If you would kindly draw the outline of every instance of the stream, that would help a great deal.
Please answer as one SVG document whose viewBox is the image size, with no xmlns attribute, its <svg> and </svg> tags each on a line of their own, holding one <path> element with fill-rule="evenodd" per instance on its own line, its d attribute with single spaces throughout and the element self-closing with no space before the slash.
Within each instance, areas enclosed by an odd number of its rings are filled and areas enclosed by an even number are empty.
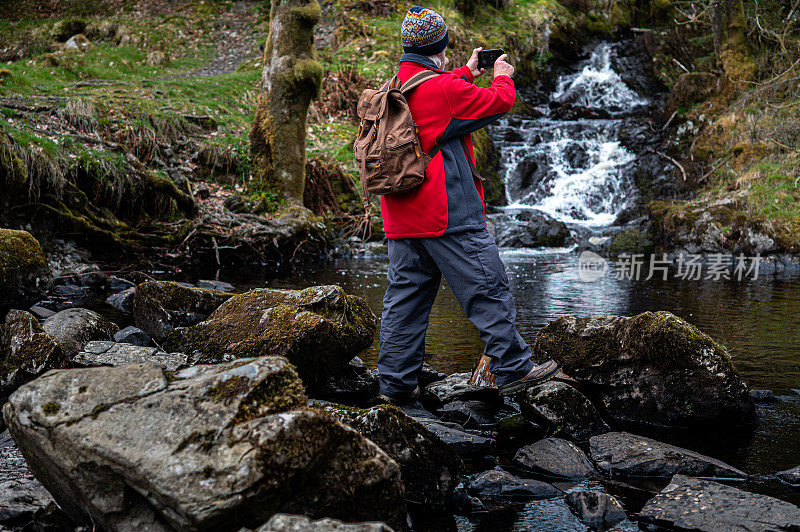
<svg viewBox="0 0 800 532">
<path fill-rule="evenodd" d="M 752 430 L 733 430 L 689 438 L 681 434 L 662 434 L 658 438 L 716 457 L 755 476 L 742 487 L 800 504 L 800 494 L 766 475 L 800 464 L 800 389 L 800 354 L 800 278 L 764 270 L 757 276 L 691 280 L 677 277 L 671 269 L 668 278 L 618 278 L 614 271 L 620 264 L 608 259 L 603 275 L 588 283 L 581 274 L 581 261 L 573 245 L 564 248 L 500 249 L 517 305 L 519 332 L 531 343 L 541 327 L 567 313 L 583 316 L 611 314 L 628 316 L 651 310 L 667 310 L 692 323 L 730 349 L 735 364 L 751 388 L 773 390 L 778 401 L 758 404 L 759 424 Z M 613 232 L 618 217 L 637 200 L 633 174 L 638 155 L 618 140 L 619 129 L 647 112 L 650 101 L 630 88 L 610 65 L 617 44 L 602 43 L 581 63 L 558 78 L 548 104 L 535 107 L 537 118 L 505 118 L 489 130 L 501 153 L 501 173 L 505 180 L 508 205 L 488 218 L 496 223 L 535 211 L 565 223 L 573 234 L 602 238 Z M 429 320 L 427 361 L 437 369 L 448 373 L 471 370 L 484 349 L 481 339 L 463 313 L 449 288 L 444 283 Z M 273 287 L 296 288 L 319 284 L 339 284 L 349 293 L 364 297 L 379 317 L 386 284 L 387 257 L 378 255 L 371 258 L 339 259 L 312 272 L 290 275 L 265 283 Z M 476 524 L 460 519 L 459 530 L 587 530 L 561 505 L 549 505 L 538 500 L 507 521 Z M 629 511 L 636 511 L 647 500 L 618 487 L 606 485 L 605 489 L 621 498 Z M 582 111 L 575 116 L 551 112 L 564 102 Z M 373 368 L 377 361 L 378 342 L 362 358 Z M 239 288 L 265 285 L 245 275 L 239 281 Z M 639 530 L 634 524 L 625 521 L 612 530 Z M 666 480 L 650 488 L 661 489 Z"/>
</svg>

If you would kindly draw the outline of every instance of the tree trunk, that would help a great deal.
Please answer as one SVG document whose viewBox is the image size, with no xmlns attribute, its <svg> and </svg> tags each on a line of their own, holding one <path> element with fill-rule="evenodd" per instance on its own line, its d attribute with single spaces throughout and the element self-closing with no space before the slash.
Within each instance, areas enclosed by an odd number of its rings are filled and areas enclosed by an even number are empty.
<svg viewBox="0 0 800 532">
<path fill-rule="evenodd" d="M 722 60 L 722 50 L 724 34 L 723 11 L 723 7 L 720 0 L 714 0 L 711 6 L 711 16 L 713 36 L 715 57 L 719 66 L 721 66 Z"/>
<path fill-rule="evenodd" d="M 305 175 L 306 154 L 305 145 L 308 107 L 311 100 L 319 96 L 322 77 L 322 66 L 314 59 L 313 30 L 321 15 L 320 6 L 316 0 L 272 0 L 270 12 L 270 28 L 263 59 L 264 63 L 261 92 L 250 134 L 250 153 L 253 166 L 253 177 L 250 187 L 253 191 L 271 193 L 290 204 L 302 204 Z"/>
</svg>

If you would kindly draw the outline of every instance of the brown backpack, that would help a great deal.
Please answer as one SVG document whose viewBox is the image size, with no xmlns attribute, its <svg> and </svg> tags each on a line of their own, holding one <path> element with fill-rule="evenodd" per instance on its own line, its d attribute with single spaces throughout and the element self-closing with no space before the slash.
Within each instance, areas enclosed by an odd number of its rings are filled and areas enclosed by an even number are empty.
<svg viewBox="0 0 800 532">
<path fill-rule="evenodd" d="M 422 151 L 417 132 L 406 98 L 410 91 L 439 74 L 428 69 L 418 73 L 402 84 L 396 75 L 379 90 L 366 89 L 359 99 L 357 112 L 361 120 L 357 137 L 354 144 L 354 152 L 358 166 L 365 200 L 371 194 L 382 195 L 406 192 L 419 187 L 425 178 L 425 169 L 432 158 L 439 150 L 439 144 L 428 154 Z"/>
</svg>

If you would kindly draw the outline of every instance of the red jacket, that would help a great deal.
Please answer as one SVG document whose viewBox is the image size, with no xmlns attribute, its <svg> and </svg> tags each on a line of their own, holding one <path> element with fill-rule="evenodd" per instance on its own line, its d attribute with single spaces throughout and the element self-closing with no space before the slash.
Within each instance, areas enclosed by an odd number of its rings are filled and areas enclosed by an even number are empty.
<svg viewBox="0 0 800 532">
<path fill-rule="evenodd" d="M 465 66 L 449 72 L 438 70 L 430 59 L 424 56 L 406 53 L 401 57 L 398 75 L 402 83 L 426 68 L 442 73 L 413 90 L 407 98 L 412 115 L 418 128 L 422 149 L 429 153 L 438 142 L 443 146 L 427 167 L 425 180 L 419 188 L 407 193 L 381 196 L 381 208 L 386 236 L 393 239 L 402 238 L 436 237 L 449 233 L 486 227 L 483 187 L 480 180 L 473 178 L 460 138 L 465 136 L 470 158 L 474 161 L 471 134 L 499 118 L 510 110 L 516 98 L 514 82 L 507 76 L 496 76 L 490 88 L 482 88 L 475 85 L 469 68 Z"/>
</svg>

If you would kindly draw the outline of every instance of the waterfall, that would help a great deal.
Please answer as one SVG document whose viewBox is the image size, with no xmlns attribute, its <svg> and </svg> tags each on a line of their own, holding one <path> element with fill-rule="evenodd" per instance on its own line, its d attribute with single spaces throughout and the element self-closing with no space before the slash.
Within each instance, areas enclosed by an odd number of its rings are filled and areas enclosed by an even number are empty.
<svg viewBox="0 0 800 532">
<path fill-rule="evenodd" d="M 508 203 L 507 214 L 531 209 L 540 211 L 562 222 L 590 227 L 610 226 L 636 195 L 632 174 L 635 155 L 619 143 L 618 134 L 624 118 L 647 105 L 648 101 L 627 86 L 610 65 L 614 45 L 603 43 L 598 45 L 576 73 L 560 76 L 556 83 L 556 89 L 550 95 L 551 107 L 564 107 L 579 116 L 602 113 L 606 118 L 556 118 L 548 107 L 543 110 L 546 116 L 529 119 L 512 117 L 501 121 L 490 131 L 501 152 L 500 171 L 505 180 Z"/>
</svg>

